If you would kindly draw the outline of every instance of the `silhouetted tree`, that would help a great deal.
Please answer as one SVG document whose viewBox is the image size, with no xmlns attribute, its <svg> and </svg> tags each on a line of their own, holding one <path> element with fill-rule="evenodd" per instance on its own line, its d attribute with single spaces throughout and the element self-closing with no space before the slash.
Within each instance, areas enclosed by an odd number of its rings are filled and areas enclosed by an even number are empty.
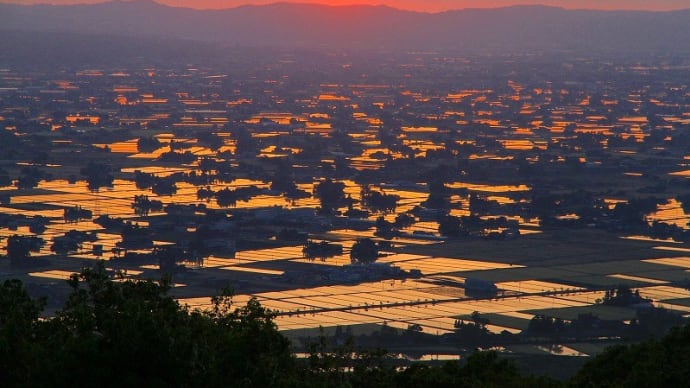
<svg viewBox="0 0 690 388">
<path fill-rule="evenodd" d="M 378 248 L 376 243 L 372 240 L 368 238 L 363 238 L 357 240 L 353 245 L 351 249 L 350 256 L 352 262 L 359 264 L 367 264 L 374 263 L 378 258 Z"/>
<path fill-rule="evenodd" d="M 133 203 L 131 205 L 137 215 L 142 216 L 146 216 L 152 211 L 163 211 L 163 205 L 161 201 L 149 199 L 147 195 L 135 195 Z"/>
<path fill-rule="evenodd" d="M 139 152 L 148 152 L 146 153 L 152 152 L 160 148 L 162 145 L 158 139 L 154 137 L 140 137 L 137 142 L 137 147 Z"/>
<path fill-rule="evenodd" d="M 322 181 L 315 186 L 315 195 L 320 201 L 322 210 L 325 212 L 331 212 L 344 204 L 345 200 L 344 192 L 345 184 L 341 182 L 337 182 L 327 178 L 326 180 Z"/>
<path fill-rule="evenodd" d="M 85 178 L 88 184 L 88 188 L 93 191 L 97 191 L 100 187 L 112 187 L 114 178 L 111 166 L 106 164 L 90 161 L 87 165 L 80 170 L 80 172 Z"/>
<path fill-rule="evenodd" d="M 7 257 L 12 260 L 20 260 L 29 258 L 32 252 L 39 252 L 44 243 L 44 239 L 34 236 L 27 236 L 13 235 L 7 238 L 7 246 L 6 244 Z"/>
</svg>

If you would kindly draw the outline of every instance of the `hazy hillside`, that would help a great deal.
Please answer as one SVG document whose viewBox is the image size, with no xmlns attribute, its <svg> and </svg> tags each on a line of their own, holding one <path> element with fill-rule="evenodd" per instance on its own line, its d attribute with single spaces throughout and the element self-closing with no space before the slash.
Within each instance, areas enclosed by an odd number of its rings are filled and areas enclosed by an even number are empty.
<svg viewBox="0 0 690 388">
<path fill-rule="evenodd" d="M 335 7 L 286 3 L 263 6 L 249 6 L 217 11 L 204 11 L 164 6 L 151 1 L 125 2 L 116 1 L 94 5 L 54 6 L 28 6 L 0 4 L 0 26 L 7 30 L 81 33 L 134 36 L 152 36 L 221 42 L 241 46 L 265 46 L 310 47 L 322 46 L 375 48 L 436 49 L 472 48 L 477 49 L 548 50 L 581 49 L 605 52 L 690 51 L 690 11 L 660 12 L 606 11 L 576 11 L 550 7 L 530 6 L 477 10 L 464 10 L 430 14 L 402 11 L 386 7 L 364 6 Z"/>
</svg>

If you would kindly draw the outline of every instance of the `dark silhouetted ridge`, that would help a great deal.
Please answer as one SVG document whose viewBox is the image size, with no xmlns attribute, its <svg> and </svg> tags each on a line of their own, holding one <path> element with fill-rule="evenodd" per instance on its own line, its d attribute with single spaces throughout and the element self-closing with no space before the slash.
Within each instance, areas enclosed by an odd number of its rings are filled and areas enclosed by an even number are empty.
<svg viewBox="0 0 690 388">
<path fill-rule="evenodd" d="M 384 6 L 347 6 L 339 7 L 309 4 L 278 3 L 264 6 L 245 6 L 221 10 L 198 10 L 165 6 L 150 0 L 129 2 L 118 1 L 89 5 L 56 6 L 44 5 L 27 6 L 12 4 L 0 4 L 0 25 L 7 30 L 55 32 L 71 32 L 142 37 L 147 36 L 197 40 L 245 46 L 316 47 L 411 49 L 490 49 L 518 51 L 529 50 L 585 50 L 599 52 L 647 52 L 651 51 L 674 52 L 690 50 L 690 10 L 666 12 L 568 10 L 556 7 L 536 6 L 520 6 L 492 9 L 469 9 L 431 14 L 400 10 Z"/>
</svg>

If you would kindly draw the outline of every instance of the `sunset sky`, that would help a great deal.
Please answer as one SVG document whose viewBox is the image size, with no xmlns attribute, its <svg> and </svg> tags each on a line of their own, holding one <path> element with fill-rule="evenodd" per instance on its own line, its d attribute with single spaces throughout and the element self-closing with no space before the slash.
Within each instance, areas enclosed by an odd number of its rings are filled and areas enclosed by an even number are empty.
<svg viewBox="0 0 690 388">
<path fill-rule="evenodd" d="M 398 8 L 429 12 L 437 12 L 451 9 L 474 8 L 490 8 L 523 4 L 541 4 L 580 9 L 623 9 L 646 10 L 661 10 L 684 9 L 690 8 L 690 0 L 301 0 L 288 2 L 315 3 L 334 5 L 366 4 L 375 5 L 382 4 Z M 173 6 L 207 9 L 214 8 L 229 8 L 247 4 L 266 4 L 279 2 L 275 0 L 157 0 L 157 2 Z M 93 3 L 103 2 L 103 0 L 0 0 L 0 3 L 39 4 L 60 4 Z"/>
</svg>

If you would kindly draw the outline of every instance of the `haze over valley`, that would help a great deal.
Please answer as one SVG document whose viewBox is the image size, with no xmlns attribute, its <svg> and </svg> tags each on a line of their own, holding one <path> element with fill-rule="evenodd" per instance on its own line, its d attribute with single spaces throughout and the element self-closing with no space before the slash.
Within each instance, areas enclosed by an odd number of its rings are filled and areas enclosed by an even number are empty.
<svg viewBox="0 0 690 388">
<path fill-rule="evenodd" d="M 682 386 L 689 372 L 690 325 L 690 11 L 587 11 L 538 6 L 423 13 L 378 6 L 270 5 L 208 10 L 169 7 L 149 0 L 68 6 L 0 4 L 0 380 L 9 386 L 94 385 L 225 386 L 234 381 L 251 386 L 368 386 L 385 387 L 456 384 L 503 386 Z"/>
</svg>

